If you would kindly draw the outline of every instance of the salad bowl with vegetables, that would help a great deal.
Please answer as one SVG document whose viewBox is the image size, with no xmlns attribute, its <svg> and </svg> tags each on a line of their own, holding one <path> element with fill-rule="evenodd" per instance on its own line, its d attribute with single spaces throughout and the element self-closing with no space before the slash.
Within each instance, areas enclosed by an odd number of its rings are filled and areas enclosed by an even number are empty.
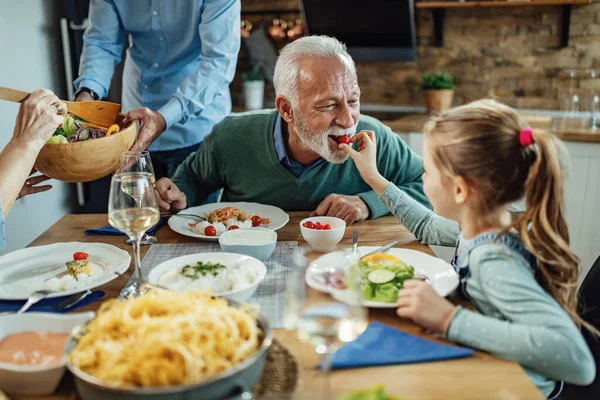
<svg viewBox="0 0 600 400">
<path fill-rule="evenodd" d="M 96 180 L 113 173 L 120 165 L 121 153 L 130 149 L 136 138 L 137 130 L 135 122 L 126 126 L 119 122 L 123 118 L 119 115 L 113 115 L 114 123 L 109 126 L 102 126 L 90 123 L 68 114 L 62 126 L 57 129 L 40 152 L 35 164 L 36 169 L 51 178 L 66 182 L 86 182 Z"/>
<path fill-rule="evenodd" d="M 312 262 L 307 269 L 305 277 L 306 283 L 314 289 L 329 293 L 343 301 L 345 294 L 346 283 L 351 279 L 357 279 L 360 283 L 364 306 L 375 308 L 395 308 L 399 291 L 403 289 L 404 281 L 411 279 L 426 279 L 441 296 L 446 296 L 455 290 L 459 282 L 458 277 L 452 266 L 443 260 L 421 252 L 409 249 L 393 248 L 385 253 L 378 253 L 365 257 L 361 257 L 368 253 L 374 251 L 377 247 L 358 247 L 356 258 L 352 256 L 350 249 L 332 252 L 322 256 Z"/>
</svg>

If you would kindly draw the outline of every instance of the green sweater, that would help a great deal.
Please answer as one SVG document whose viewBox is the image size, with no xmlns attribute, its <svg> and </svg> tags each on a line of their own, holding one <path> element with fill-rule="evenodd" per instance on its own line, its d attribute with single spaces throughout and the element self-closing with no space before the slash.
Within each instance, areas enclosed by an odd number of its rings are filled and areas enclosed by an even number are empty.
<svg viewBox="0 0 600 400">
<path fill-rule="evenodd" d="M 323 163 L 297 179 L 278 161 L 273 138 L 276 110 L 262 110 L 231 115 L 215 126 L 196 152 L 191 154 L 176 170 L 173 181 L 186 195 L 188 206 L 198 205 L 211 193 L 223 188 L 222 201 L 239 201 L 256 202 L 276 206 L 288 211 L 313 211 L 326 196 L 333 193 L 345 195 L 357 195 L 369 206 L 371 219 L 389 214 L 389 210 L 379 202 L 376 194 L 362 179 L 352 159 L 341 164 Z M 424 205 L 430 206 L 423 192 L 421 177 L 423 171 L 421 158 L 410 149 L 390 128 L 373 118 L 361 114 L 357 130 L 373 130 L 377 138 L 378 156 L 378 169 L 383 176 Z"/>
</svg>

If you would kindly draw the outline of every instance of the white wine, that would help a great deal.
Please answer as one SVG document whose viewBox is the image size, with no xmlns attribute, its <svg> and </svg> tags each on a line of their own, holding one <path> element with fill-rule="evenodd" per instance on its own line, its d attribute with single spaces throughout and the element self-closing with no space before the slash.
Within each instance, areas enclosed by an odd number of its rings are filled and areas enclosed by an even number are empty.
<svg viewBox="0 0 600 400">
<path fill-rule="evenodd" d="M 140 173 L 123 174 L 121 181 L 121 190 L 125 193 L 133 198 L 137 203 L 141 202 L 142 198 L 144 194 L 151 190 L 150 185 L 150 174 Z"/>
<path fill-rule="evenodd" d="M 144 232 L 157 223 L 160 217 L 158 209 L 153 207 L 143 207 L 141 208 L 130 208 L 112 211 L 109 215 L 109 221 L 110 225 L 129 235 L 133 235 Z"/>
<path fill-rule="evenodd" d="M 300 341 L 306 343 L 310 343 L 314 346 L 319 346 L 321 345 L 330 346 L 337 343 L 344 343 L 353 341 L 365 330 L 368 324 L 365 314 L 345 305 L 339 304 L 318 304 L 306 310 L 296 321 L 296 332 Z"/>
</svg>

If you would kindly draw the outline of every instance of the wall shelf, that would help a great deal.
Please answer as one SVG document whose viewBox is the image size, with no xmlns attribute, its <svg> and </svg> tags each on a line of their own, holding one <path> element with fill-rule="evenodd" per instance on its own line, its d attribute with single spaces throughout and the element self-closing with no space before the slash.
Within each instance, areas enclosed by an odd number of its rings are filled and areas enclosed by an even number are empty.
<svg viewBox="0 0 600 400">
<path fill-rule="evenodd" d="M 414 6 L 418 9 L 431 9 L 433 14 L 434 45 L 437 47 L 443 47 L 443 30 L 445 9 L 452 8 L 470 8 L 481 7 L 485 8 L 496 7 L 521 7 L 544 6 L 562 6 L 562 25 L 560 47 L 568 47 L 571 11 L 572 5 L 586 5 L 591 3 L 591 0 L 546 0 L 518 1 L 497 1 L 491 0 L 489 1 L 417 1 Z"/>
</svg>

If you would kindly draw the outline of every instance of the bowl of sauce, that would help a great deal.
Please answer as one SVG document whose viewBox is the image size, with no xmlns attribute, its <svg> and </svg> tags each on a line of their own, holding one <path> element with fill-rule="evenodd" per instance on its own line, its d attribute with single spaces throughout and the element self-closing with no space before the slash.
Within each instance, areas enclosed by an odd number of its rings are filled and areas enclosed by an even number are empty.
<svg viewBox="0 0 600 400">
<path fill-rule="evenodd" d="M 35 313 L 13 314 L 0 316 L 0 390 L 10 395 L 29 395 L 33 396 L 50 395 L 55 391 L 66 369 L 64 355 L 65 346 L 73 330 L 77 327 L 83 325 L 95 316 L 93 312 L 86 312 L 63 315 L 44 313 Z"/>
<path fill-rule="evenodd" d="M 227 231 L 219 236 L 219 243 L 221 248 L 224 252 L 228 252 L 246 255 L 256 258 L 261 261 L 265 261 L 271 257 L 275 249 L 277 241 L 277 232 L 264 228 L 252 228 L 250 229 L 238 229 Z"/>
</svg>

